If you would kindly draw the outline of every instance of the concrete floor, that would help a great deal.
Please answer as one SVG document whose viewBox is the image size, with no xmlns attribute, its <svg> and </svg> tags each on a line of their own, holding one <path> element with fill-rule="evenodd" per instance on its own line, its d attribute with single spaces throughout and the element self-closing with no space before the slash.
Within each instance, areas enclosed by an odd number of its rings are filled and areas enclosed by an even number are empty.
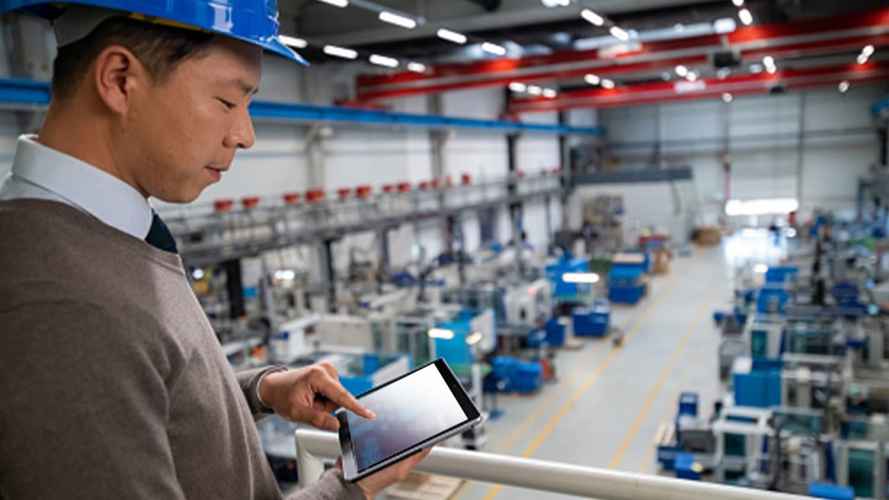
<svg viewBox="0 0 889 500">
<path fill-rule="evenodd" d="M 611 319 L 614 325 L 624 329 L 626 336 L 622 347 L 613 347 L 610 340 L 587 340 L 582 351 L 560 351 L 556 361 L 560 381 L 545 387 L 540 393 L 530 397 L 510 396 L 499 397 L 499 406 L 506 411 L 501 418 L 488 424 L 489 442 L 484 451 L 648 474 L 656 472 L 653 440 L 659 424 L 673 419 L 680 391 L 694 391 L 700 393 L 702 414 L 709 415 L 718 392 L 717 351 L 719 336 L 711 320 L 713 310 L 728 305 L 732 289 L 727 261 L 735 258 L 718 247 L 709 249 L 695 249 L 693 256 L 674 259 L 670 274 L 654 278 L 649 296 L 636 306 L 616 306 Z M 539 500 L 573 497 L 467 482 L 453 498 L 461 500 Z"/>
</svg>

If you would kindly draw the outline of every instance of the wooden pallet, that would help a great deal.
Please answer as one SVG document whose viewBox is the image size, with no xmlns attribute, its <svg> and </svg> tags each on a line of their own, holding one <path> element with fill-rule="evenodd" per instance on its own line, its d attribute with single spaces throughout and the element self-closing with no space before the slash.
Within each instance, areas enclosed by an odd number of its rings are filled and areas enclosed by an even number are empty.
<svg viewBox="0 0 889 500">
<path fill-rule="evenodd" d="M 431 475 L 417 472 L 412 472 L 405 481 L 400 482 L 386 490 L 386 498 L 396 500 L 446 500 L 452 497 L 462 485 L 463 480 L 449 477 Z"/>
</svg>

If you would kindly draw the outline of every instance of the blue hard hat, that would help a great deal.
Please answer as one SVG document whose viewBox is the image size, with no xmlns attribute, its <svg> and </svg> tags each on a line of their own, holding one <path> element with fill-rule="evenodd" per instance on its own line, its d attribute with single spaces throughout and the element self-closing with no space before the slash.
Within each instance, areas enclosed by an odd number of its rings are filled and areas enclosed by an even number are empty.
<svg viewBox="0 0 889 500">
<path fill-rule="evenodd" d="M 122 11 L 124 15 L 150 22 L 200 30 L 222 35 L 261 47 L 268 51 L 304 65 L 308 64 L 300 55 L 280 41 L 278 34 L 279 23 L 278 18 L 277 0 L 69 0 L 1 0 L 0 5 L 0 14 L 20 10 L 27 10 L 42 17 L 51 19 L 62 14 L 68 6 L 90 7 L 112 11 Z"/>
</svg>

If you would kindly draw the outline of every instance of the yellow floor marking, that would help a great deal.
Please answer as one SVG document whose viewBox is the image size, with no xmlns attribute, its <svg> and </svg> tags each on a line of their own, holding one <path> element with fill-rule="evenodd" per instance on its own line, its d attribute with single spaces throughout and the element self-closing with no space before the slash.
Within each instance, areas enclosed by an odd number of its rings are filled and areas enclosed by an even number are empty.
<svg viewBox="0 0 889 500">
<path fill-rule="evenodd" d="M 578 390 L 573 394 L 571 399 L 565 402 L 561 407 L 559 412 L 548 420 L 541 431 L 523 452 L 522 457 L 530 458 L 554 431 L 559 423 L 574 407 L 580 401 L 584 395 L 595 383 L 614 358 L 622 351 L 622 347 L 612 346 L 606 358 L 601 362 Z M 623 341 L 624 347 L 630 338 L 638 332 L 644 320 L 669 293 L 672 289 L 672 282 L 670 287 L 662 292 L 646 306 L 645 310 L 635 318 L 630 328 L 625 335 Z M 483 500 L 493 500 L 503 489 L 503 485 L 497 485 L 490 488 Z"/>
<path fill-rule="evenodd" d="M 669 361 L 662 370 L 655 384 L 649 391 L 641 409 L 627 431 L 621 444 L 613 456 L 608 467 L 614 469 L 619 467 L 625 454 L 638 434 L 654 403 L 681 357 L 693 335 L 702 327 L 702 319 L 706 319 L 706 314 L 702 314 L 705 303 L 701 303 L 696 314 L 697 320 L 694 324 L 682 338 L 671 356 Z"/>
</svg>

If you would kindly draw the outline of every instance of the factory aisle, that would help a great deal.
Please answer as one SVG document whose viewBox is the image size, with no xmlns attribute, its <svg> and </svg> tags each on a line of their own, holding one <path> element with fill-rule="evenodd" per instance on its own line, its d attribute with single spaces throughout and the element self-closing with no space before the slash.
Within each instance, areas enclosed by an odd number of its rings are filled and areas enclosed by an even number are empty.
<svg viewBox="0 0 889 500">
<path fill-rule="evenodd" d="M 560 351 L 557 360 L 560 381 L 544 387 L 541 393 L 531 397 L 509 396 L 498 398 L 505 415 L 489 425 L 489 441 L 486 451 L 505 454 L 641 473 L 655 473 L 654 437 L 660 424 L 673 418 L 681 390 L 700 393 L 702 414 L 709 415 L 718 392 L 717 353 L 719 337 L 711 319 L 712 310 L 727 304 L 731 293 L 730 275 L 721 248 L 696 249 L 692 257 L 674 259 L 670 275 L 653 279 L 652 293 L 636 307 L 615 306 L 612 316 L 613 324 L 625 330 L 626 336 L 622 347 L 613 347 L 610 340 L 587 340 L 582 351 Z M 466 483 L 454 498 L 462 500 L 540 500 L 572 497 L 476 483 Z"/>
</svg>

